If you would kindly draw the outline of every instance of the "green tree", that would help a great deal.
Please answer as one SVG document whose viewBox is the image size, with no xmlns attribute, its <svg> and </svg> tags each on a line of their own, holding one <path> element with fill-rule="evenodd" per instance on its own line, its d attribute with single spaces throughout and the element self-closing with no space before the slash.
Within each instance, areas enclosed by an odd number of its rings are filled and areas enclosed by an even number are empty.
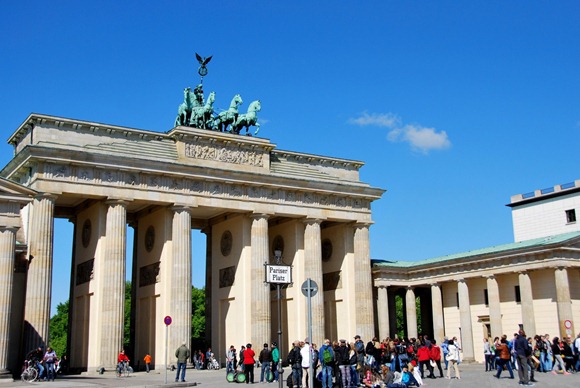
<svg viewBox="0 0 580 388">
<path fill-rule="evenodd" d="M 403 306 L 404 306 L 403 299 L 402 295 L 396 295 L 395 298 L 396 331 L 399 338 L 404 338 L 405 334 L 404 330 L 405 328 L 405 322 L 406 316 Z M 421 307 L 420 298 L 416 297 L 415 299 L 417 319 L 417 330 L 420 335 L 422 332 L 422 326 Z"/>
<path fill-rule="evenodd" d="M 49 333 L 50 341 L 49 346 L 51 346 L 59 357 L 66 353 L 67 344 L 68 328 L 69 302 L 68 299 L 66 302 L 57 304 L 57 313 L 50 319 L 49 328 Z"/>
<path fill-rule="evenodd" d="M 125 286 L 125 296 L 124 329 L 124 340 L 123 345 L 125 349 L 129 348 L 130 344 L 130 329 L 131 307 L 131 281 L 126 281 Z"/>
<path fill-rule="evenodd" d="M 206 319 L 205 312 L 205 299 L 206 301 L 205 286 L 199 289 L 192 285 L 192 339 L 196 342 L 205 340 L 205 323 Z"/>
</svg>

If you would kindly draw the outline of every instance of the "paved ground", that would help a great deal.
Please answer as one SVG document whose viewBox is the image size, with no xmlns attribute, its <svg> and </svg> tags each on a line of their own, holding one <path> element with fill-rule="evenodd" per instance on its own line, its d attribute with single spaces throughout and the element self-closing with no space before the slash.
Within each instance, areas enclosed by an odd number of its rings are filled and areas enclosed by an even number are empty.
<svg viewBox="0 0 580 388">
<path fill-rule="evenodd" d="M 41 386 L 53 388 L 70 387 L 145 387 L 149 388 L 160 387 L 190 387 L 195 385 L 203 387 L 225 387 L 234 388 L 238 383 L 228 383 L 225 377 L 225 370 L 213 371 L 198 371 L 188 368 L 185 383 L 174 383 L 174 374 L 168 371 L 167 378 L 168 384 L 165 384 L 165 374 L 152 372 L 148 374 L 144 372 L 137 372 L 128 377 L 118 378 L 113 375 L 107 375 L 87 376 L 83 375 L 67 376 L 62 376 L 54 382 L 45 382 L 25 383 L 20 381 L 0 383 L 0 388 L 8 387 Z M 484 366 L 478 364 L 470 365 L 460 364 L 461 379 L 426 379 L 426 388 L 453 387 L 474 387 L 478 388 L 501 387 L 521 387 L 518 384 L 517 371 L 515 375 L 515 379 L 511 380 L 508 373 L 503 371 L 501 380 L 496 379 L 491 372 L 484 372 Z M 561 375 L 554 376 L 550 373 L 536 373 L 536 387 L 569 388 L 580 388 L 580 373 L 565 376 Z M 259 387 L 278 388 L 278 383 L 266 384 L 257 383 L 253 385 Z M 289 369 L 285 369 L 285 376 Z"/>
</svg>

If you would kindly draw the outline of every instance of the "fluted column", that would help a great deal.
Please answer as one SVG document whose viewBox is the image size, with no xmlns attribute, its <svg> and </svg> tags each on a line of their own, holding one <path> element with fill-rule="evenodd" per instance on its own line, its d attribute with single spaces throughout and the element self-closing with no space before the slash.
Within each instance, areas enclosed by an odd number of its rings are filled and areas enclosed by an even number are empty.
<svg viewBox="0 0 580 388">
<path fill-rule="evenodd" d="M 252 320 L 251 324 L 252 342 L 254 345 L 265 343 L 269 343 L 271 338 L 270 289 L 269 283 L 265 283 L 265 269 L 264 264 L 268 262 L 269 258 L 268 251 L 268 220 L 269 216 L 265 214 L 252 214 L 251 239 L 251 311 Z"/>
<path fill-rule="evenodd" d="M 575 333 L 573 325 L 573 318 L 570 291 L 569 280 L 566 267 L 560 267 L 555 270 L 555 277 L 556 293 L 558 317 L 560 330 L 560 336 L 568 335 L 571 336 Z M 565 322 L 569 320 L 572 326 L 566 329 Z"/>
<path fill-rule="evenodd" d="M 107 202 L 105 247 L 101 265 L 99 267 L 102 272 L 102 288 L 99 290 L 101 294 L 99 310 L 100 318 L 101 341 L 99 350 L 101 358 L 99 364 L 107 368 L 115 367 L 119 351 L 123 348 L 124 330 L 125 285 L 126 273 L 126 202 L 119 200 L 111 200 Z"/>
<path fill-rule="evenodd" d="M 458 283 L 459 308 L 460 314 L 461 336 L 461 345 L 463 354 L 463 358 L 467 361 L 474 361 L 474 354 L 473 333 L 470 307 L 469 290 L 466 281 L 462 278 Z"/>
<path fill-rule="evenodd" d="M 171 283 L 171 314 L 173 321 L 171 329 L 171 336 L 169 349 L 176 349 L 184 342 L 189 345 L 191 334 L 192 288 L 191 247 L 191 217 L 190 208 L 183 206 L 176 206 L 172 208 L 173 212 L 172 229 L 172 248 L 173 252 L 170 285 Z"/>
<path fill-rule="evenodd" d="M 370 340 L 375 336 L 374 329 L 374 317 L 372 295 L 372 280 L 370 256 L 370 248 L 369 231 L 370 223 L 357 223 L 354 227 L 354 257 L 355 265 L 354 269 L 355 287 L 355 291 L 357 300 L 356 305 L 356 328 L 358 332 L 365 341 Z"/>
<path fill-rule="evenodd" d="M 433 283 L 431 286 L 432 310 L 433 327 L 433 331 L 434 339 L 440 343 L 442 342 L 444 335 L 443 308 L 442 296 L 441 285 L 437 283 Z"/>
<path fill-rule="evenodd" d="M 406 325 L 407 329 L 406 332 L 408 338 L 418 338 L 417 322 L 416 299 L 413 287 L 407 287 L 406 290 L 405 300 L 406 314 Z"/>
<path fill-rule="evenodd" d="M 39 345 L 48 345 L 52 282 L 53 256 L 54 210 L 56 195 L 45 194 L 36 197 L 33 202 L 32 217 L 32 234 L 30 244 L 30 253 L 31 259 L 28 270 L 27 277 L 25 320 L 28 324 L 26 336 L 26 349 L 31 349 Z"/>
<path fill-rule="evenodd" d="M 317 294 L 311 298 L 312 316 L 312 334 L 311 343 L 321 344 L 325 336 L 324 298 L 323 286 L 322 265 L 321 230 L 321 219 L 307 219 L 305 222 L 305 228 L 304 243 L 305 277 L 309 278 L 317 283 L 319 289 Z"/>
<path fill-rule="evenodd" d="M 388 293 L 387 286 L 379 286 L 377 292 L 378 290 L 378 295 L 377 308 L 378 312 L 379 334 L 381 339 L 386 339 L 384 338 L 390 337 L 389 316 Z"/>
<path fill-rule="evenodd" d="M 489 301 L 489 312 L 491 328 L 491 334 L 493 338 L 499 337 L 503 334 L 501 309 L 499 289 L 498 283 L 496 278 L 492 275 L 487 277 L 488 303 Z"/>
<path fill-rule="evenodd" d="M 519 280 L 520 291 L 521 299 L 521 305 L 522 321 L 525 332 L 533 336 L 536 332 L 534 309 L 534 304 L 533 291 L 531 281 L 528 273 L 524 272 L 520 272 L 518 276 Z"/>
<path fill-rule="evenodd" d="M 14 280 L 15 253 L 16 243 L 16 228 L 0 227 L 0 322 L 0 381 L 7 377 L 11 377 L 11 373 L 8 369 L 10 333 L 10 324 L 12 308 L 12 296 Z"/>
</svg>

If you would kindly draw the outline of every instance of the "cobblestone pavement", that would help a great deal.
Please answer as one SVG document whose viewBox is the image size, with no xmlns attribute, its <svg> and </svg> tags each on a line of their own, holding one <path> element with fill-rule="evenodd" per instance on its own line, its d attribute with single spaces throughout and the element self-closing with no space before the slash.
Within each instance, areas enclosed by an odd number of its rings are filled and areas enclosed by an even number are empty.
<svg viewBox="0 0 580 388">
<path fill-rule="evenodd" d="M 189 387 L 193 386 L 210 387 L 225 387 L 234 388 L 238 383 L 228 383 L 225 377 L 225 370 L 213 371 L 188 369 L 185 383 L 174 383 L 175 372 L 167 371 L 167 378 L 168 384 L 165 384 L 165 373 L 152 371 L 151 373 L 139 372 L 133 374 L 128 377 L 117 378 L 113 374 L 95 375 L 83 375 L 61 376 L 54 382 L 45 382 L 25 383 L 20 381 L 8 382 L 0 382 L 0 388 L 8 387 L 41 386 L 46 388 L 77 387 L 145 387 L 149 388 L 160 387 Z M 500 387 L 521 387 L 518 383 L 517 371 L 514 371 L 514 380 L 510 379 L 506 371 L 502 373 L 501 379 L 496 379 L 492 372 L 485 372 L 483 364 L 460 364 L 461 379 L 454 379 L 448 380 L 443 378 L 431 379 L 426 379 L 424 386 L 428 388 L 451 387 L 475 387 L 479 388 Z M 536 373 L 535 377 L 538 381 L 535 386 L 540 387 L 565 388 L 580 388 L 580 373 L 568 375 L 553 375 L 549 373 Z M 264 384 L 257 383 L 252 386 L 260 387 L 277 388 L 278 383 Z M 287 376 L 288 368 L 284 369 Z M 257 375 L 259 381 L 259 369 Z"/>
</svg>

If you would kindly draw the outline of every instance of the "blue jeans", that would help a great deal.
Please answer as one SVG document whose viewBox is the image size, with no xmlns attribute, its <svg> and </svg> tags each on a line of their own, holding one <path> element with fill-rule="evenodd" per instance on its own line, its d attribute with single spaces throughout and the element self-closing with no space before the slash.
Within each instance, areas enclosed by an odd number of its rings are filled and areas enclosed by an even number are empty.
<svg viewBox="0 0 580 388">
<path fill-rule="evenodd" d="M 445 363 L 445 370 L 449 369 L 448 368 L 448 362 L 447 357 L 448 353 L 444 352 L 443 354 L 443 358 Z"/>
<path fill-rule="evenodd" d="M 276 381 L 277 382 L 279 377 L 278 366 L 278 362 L 273 362 L 272 366 L 274 375 L 274 381 Z"/>
<path fill-rule="evenodd" d="M 179 378 L 180 370 L 181 372 L 181 381 L 185 381 L 186 363 L 184 362 L 178 362 L 177 365 L 177 370 L 175 380 L 177 382 Z"/>
<path fill-rule="evenodd" d="M 226 366 L 226 374 L 229 374 L 231 372 L 235 372 L 235 369 L 233 365 L 233 361 L 227 361 Z"/>
<path fill-rule="evenodd" d="M 355 365 L 351 365 L 351 386 L 356 387 L 360 384 L 359 378 L 359 374 L 356 368 L 356 363 Z M 393 371 L 395 370 L 393 369 L 392 369 Z"/>
<path fill-rule="evenodd" d="M 322 365 L 322 387 L 325 388 L 331 388 L 333 387 L 332 380 L 332 370 L 333 370 L 332 366 Z"/>
<path fill-rule="evenodd" d="M 56 376 L 55 371 L 55 364 L 53 363 L 48 363 L 47 361 L 46 366 L 47 370 L 46 377 L 48 380 L 54 380 Z"/>
<path fill-rule="evenodd" d="M 510 374 L 510 378 L 512 378 L 513 380 L 514 376 L 513 371 L 511 365 L 511 360 L 505 360 L 500 358 L 499 361 L 498 363 L 497 361 L 497 372 L 496 377 L 499 378 L 503 369 L 504 365 L 507 367 L 508 371 Z"/>
<path fill-rule="evenodd" d="M 267 381 L 268 379 L 268 373 L 271 369 L 271 363 L 268 361 L 264 361 L 261 366 L 261 369 L 260 382 Z"/>
<path fill-rule="evenodd" d="M 301 387 L 302 379 L 302 369 L 300 365 L 298 364 L 295 366 L 293 366 L 292 369 L 293 383 L 293 387 Z"/>
<path fill-rule="evenodd" d="M 44 366 L 39 362 L 35 362 L 36 365 L 39 370 L 38 378 L 40 379 L 43 375 L 45 370 Z"/>
</svg>

